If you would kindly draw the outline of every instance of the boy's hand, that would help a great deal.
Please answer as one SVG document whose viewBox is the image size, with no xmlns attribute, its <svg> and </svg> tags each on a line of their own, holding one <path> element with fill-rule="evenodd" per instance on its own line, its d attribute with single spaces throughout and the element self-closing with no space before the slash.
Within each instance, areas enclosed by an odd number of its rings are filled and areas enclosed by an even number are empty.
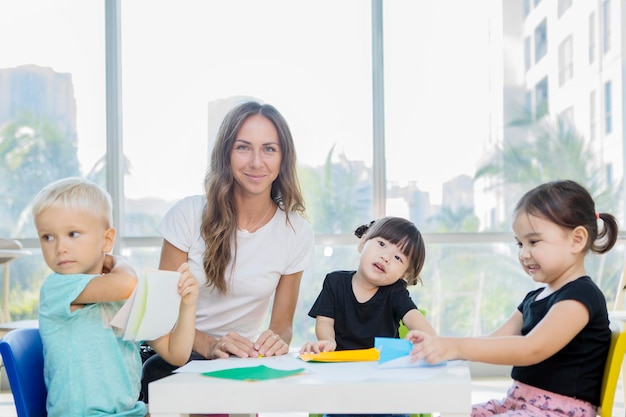
<svg viewBox="0 0 626 417">
<path fill-rule="evenodd" d="M 116 260 L 114 256 L 107 254 L 106 253 L 104 260 L 102 274 L 106 274 L 111 272 L 115 266 Z"/>
<path fill-rule="evenodd" d="M 311 353 L 330 352 L 335 351 L 337 345 L 334 340 L 321 340 L 316 342 L 308 342 L 301 347 L 300 353 Z"/>
<path fill-rule="evenodd" d="M 178 271 L 181 274 L 178 283 L 178 292 L 181 297 L 181 304 L 188 306 L 196 306 L 199 295 L 199 285 L 197 279 L 193 276 L 189 270 L 189 265 L 185 262 L 179 267 Z"/>
</svg>

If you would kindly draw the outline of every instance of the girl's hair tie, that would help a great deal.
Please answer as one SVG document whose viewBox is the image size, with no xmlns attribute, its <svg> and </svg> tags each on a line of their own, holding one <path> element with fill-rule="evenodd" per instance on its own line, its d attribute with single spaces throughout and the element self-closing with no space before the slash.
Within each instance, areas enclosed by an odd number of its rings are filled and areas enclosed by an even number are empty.
<svg viewBox="0 0 626 417">
<path fill-rule="evenodd" d="M 374 220 L 373 220 L 368 224 L 362 225 L 357 228 L 354 233 L 358 238 L 361 238 L 374 223 Z"/>
</svg>

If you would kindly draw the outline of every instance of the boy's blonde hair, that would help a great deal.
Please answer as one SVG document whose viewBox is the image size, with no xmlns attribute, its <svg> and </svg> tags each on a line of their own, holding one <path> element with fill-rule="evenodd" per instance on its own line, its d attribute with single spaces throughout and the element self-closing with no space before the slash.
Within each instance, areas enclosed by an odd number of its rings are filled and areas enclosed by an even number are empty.
<svg viewBox="0 0 626 417">
<path fill-rule="evenodd" d="M 112 227 L 112 203 L 111 198 L 108 192 L 100 186 L 93 182 L 83 178 L 77 177 L 70 177 L 52 182 L 41 189 L 34 199 L 32 210 L 33 216 L 35 218 L 43 211 L 51 207 L 60 207 L 84 211 L 102 218 L 106 223 L 107 228 Z"/>
</svg>

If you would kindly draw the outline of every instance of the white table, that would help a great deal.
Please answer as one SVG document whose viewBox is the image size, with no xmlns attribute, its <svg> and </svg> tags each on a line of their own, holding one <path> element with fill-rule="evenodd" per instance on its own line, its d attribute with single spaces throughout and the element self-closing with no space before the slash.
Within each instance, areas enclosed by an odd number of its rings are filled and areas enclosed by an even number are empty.
<svg viewBox="0 0 626 417">
<path fill-rule="evenodd" d="M 460 361 L 450 362 L 447 366 L 380 369 L 376 362 L 328 363 L 304 363 L 291 354 L 279 358 L 249 359 L 232 358 L 209 361 L 195 361 L 185 366 L 190 372 L 180 372 L 149 384 L 150 405 L 149 410 L 151 417 L 177 417 L 205 413 L 228 413 L 232 416 L 253 416 L 257 413 L 424 413 L 439 412 L 443 416 L 468 416 L 471 410 L 471 381 L 468 363 Z M 261 364 L 278 369 L 305 368 L 305 372 L 294 376 L 255 382 L 249 382 L 203 376 L 199 372 L 246 366 L 256 366 Z"/>
</svg>

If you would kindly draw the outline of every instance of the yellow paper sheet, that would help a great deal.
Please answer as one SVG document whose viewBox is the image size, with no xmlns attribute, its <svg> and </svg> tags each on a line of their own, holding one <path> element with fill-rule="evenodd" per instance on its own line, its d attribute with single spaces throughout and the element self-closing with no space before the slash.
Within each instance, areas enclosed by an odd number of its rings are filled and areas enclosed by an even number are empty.
<svg viewBox="0 0 626 417">
<path fill-rule="evenodd" d="M 370 348 L 368 349 L 364 349 L 346 350 L 330 352 L 310 353 L 304 353 L 299 355 L 300 359 L 307 362 L 345 362 L 368 361 L 378 361 L 380 352 L 374 348 Z"/>
</svg>

